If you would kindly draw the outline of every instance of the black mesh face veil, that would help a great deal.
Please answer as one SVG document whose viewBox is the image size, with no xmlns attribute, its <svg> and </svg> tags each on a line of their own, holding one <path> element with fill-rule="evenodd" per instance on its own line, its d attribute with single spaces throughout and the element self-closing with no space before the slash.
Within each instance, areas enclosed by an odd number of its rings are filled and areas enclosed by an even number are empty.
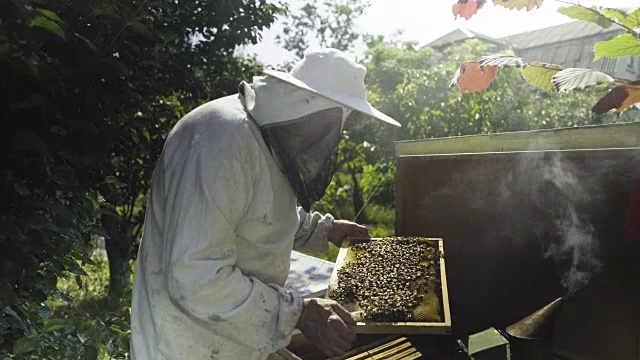
<svg viewBox="0 0 640 360">
<path fill-rule="evenodd" d="M 342 136 L 341 132 L 343 108 L 339 107 L 320 111 L 297 119 L 266 126 L 261 129 L 266 142 L 285 173 L 295 193 L 298 200 L 305 211 L 309 212 L 311 203 L 321 199 L 337 168 L 338 150 L 339 143 Z"/>
</svg>

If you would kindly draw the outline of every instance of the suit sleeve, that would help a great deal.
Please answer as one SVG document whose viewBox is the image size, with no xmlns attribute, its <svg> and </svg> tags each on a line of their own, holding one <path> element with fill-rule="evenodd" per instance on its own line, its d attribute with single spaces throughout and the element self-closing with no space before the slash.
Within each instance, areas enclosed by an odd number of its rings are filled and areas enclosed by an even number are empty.
<svg viewBox="0 0 640 360">
<path fill-rule="evenodd" d="M 259 351 L 273 352 L 287 346 L 302 310 L 302 299 L 276 285 L 268 285 L 254 277 L 245 275 L 236 265 L 237 251 L 235 229 L 254 196 L 259 196 L 253 186 L 255 177 L 259 176 L 255 140 L 247 129 L 241 127 L 231 137 L 209 144 L 204 136 L 188 136 L 184 139 L 173 138 L 172 158 L 165 165 L 169 182 L 165 192 L 171 203 L 166 221 L 166 235 L 171 237 L 165 240 L 164 261 L 168 291 L 173 304 L 190 317 L 214 332 Z"/>
<path fill-rule="evenodd" d="M 313 253 L 322 253 L 329 250 L 328 235 L 329 230 L 331 229 L 334 218 L 331 214 L 323 214 L 316 212 L 307 213 L 302 207 L 298 207 L 299 225 L 294 240 L 294 250 Z"/>
</svg>

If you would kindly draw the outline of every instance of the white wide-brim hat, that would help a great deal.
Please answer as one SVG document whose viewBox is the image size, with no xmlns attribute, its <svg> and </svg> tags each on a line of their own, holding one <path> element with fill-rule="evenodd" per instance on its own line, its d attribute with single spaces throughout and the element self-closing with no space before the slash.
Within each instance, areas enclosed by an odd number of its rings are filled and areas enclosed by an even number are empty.
<svg viewBox="0 0 640 360">
<path fill-rule="evenodd" d="M 343 52 L 335 49 L 321 49 L 307 52 L 304 57 L 289 73 L 272 70 L 265 70 L 265 74 L 327 99 L 347 108 L 355 110 L 396 126 L 402 126 L 397 121 L 373 107 L 368 101 L 364 81 L 367 71 L 365 67 L 356 63 Z"/>
</svg>

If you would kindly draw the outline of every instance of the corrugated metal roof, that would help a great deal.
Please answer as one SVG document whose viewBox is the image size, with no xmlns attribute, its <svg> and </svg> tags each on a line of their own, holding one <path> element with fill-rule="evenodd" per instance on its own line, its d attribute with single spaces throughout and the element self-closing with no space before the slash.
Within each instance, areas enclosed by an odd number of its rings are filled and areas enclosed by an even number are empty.
<svg viewBox="0 0 640 360">
<path fill-rule="evenodd" d="M 600 35 L 604 38 L 610 36 L 615 33 L 624 31 L 622 27 L 615 25 L 607 29 L 605 29 L 594 23 L 583 21 L 572 21 L 572 22 L 501 38 L 495 38 L 466 29 L 459 28 L 450 32 L 426 45 L 432 47 L 436 47 L 453 44 L 465 40 L 475 38 L 496 44 L 500 44 L 509 45 L 517 49 L 525 49 L 572 40 Z M 627 8 L 621 10 L 629 11 Z"/>
<path fill-rule="evenodd" d="M 433 47 L 437 47 L 449 45 L 465 40 L 476 38 L 484 41 L 496 44 L 502 44 L 501 40 L 482 34 L 472 31 L 466 29 L 458 28 L 444 35 L 428 44 L 426 46 Z"/>
<path fill-rule="evenodd" d="M 572 22 L 551 27 L 506 37 L 499 39 L 506 44 L 512 46 L 517 49 L 526 49 L 545 45 L 558 43 L 572 40 L 600 35 L 606 36 L 622 31 L 622 28 L 616 25 L 613 26 L 608 29 L 605 29 L 596 24 L 583 21 L 574 21 Z"/>
</svg>

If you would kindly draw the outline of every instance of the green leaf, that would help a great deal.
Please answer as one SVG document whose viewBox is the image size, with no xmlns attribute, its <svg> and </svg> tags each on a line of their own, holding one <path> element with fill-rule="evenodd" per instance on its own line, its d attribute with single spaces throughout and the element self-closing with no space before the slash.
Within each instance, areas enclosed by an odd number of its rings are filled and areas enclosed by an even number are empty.
<svg viewBox="0 0 640 360">
<path fill-rule="evenodd" d="M 630 14 L 626 14 L 626 13 L 618 9 L 604 8 L 601 12 L 608 18 L 614 20 L 614 19 L 625 26 L 633 29 L 634 28 L 640 27 L 640 8 L 637 9 Z"/>
<path fill-rule="evenodd" d="M 68 304 L 72 302 L 73 300 L 73 298 L 68 295 L 56 290 L 56 291 L 53 292 L 63 301 Z"/>
<path fill-rule="evenodd" d="M 529 11 L 535 8 L 539 8 L 542 4 L 544 0 L 494 0 L 494 5 L 499 5 L 504 7 L 508 9 L 512 9 L 519 10 L 525 9 Z"/>
<path fill-rule="evenodd" d="M 115 326 L 111 326 L 110 329 L 115 332 L 121 335 L 125 335 L 128 333 L 124 331 L 119 328 L 120 327 Z"/>
<path fill-rule="evenodd" d="M 80 332 L 78 332 L 76 336 L 80 341 L 83 345 L 88 339 L 88 337 L 84 334 Z"/>
<path fill-rule="evenodd" d="M 82 267 L 75 261 L 71 261 L 69 267 L 68 266 L 68 271 L 73 274 L 83 275 L 88 276 L 88 275 Z"/>
<path fill-rule="evenodd" d="M 640 56 L 640 39 L 631 34 L 621 34 L 610 39 L 598 42 L 594 46 L 595 53 L 594 62 L 603 57 L 607 57 L 614 58 L 630 56 Z"/>
<path fill-rule="evenodd" d="M 506 55 L 495 55 L 491 56 L 484 56 L 480 58 L 480 64 L 483 68 L 488 66 L 507 67 L 517 67 L 522 68 L 526 66 L 526 62 L 521 58 L 516 56 Z"/>
<path fill-rule="evenodd" d="M 581 20 L 590 22 L 595 23 L 604 28 L 608 28 L 612 26 L 612 21 L 605 16 L 595 7 L 588 8 L 578 5 L 567 7 L 560 7 L 557 11 L 560 13 L 578 20 Z"/>
<path fill-rule="evenodd" d="M 136 21 L 131 21 L 126 24 L 126 27 L 129 27 L 139 33 L 149 37 L 153 37 L 153 35 L 145 25 L 140 22 Z"/>
<path fill-rule="evenodd" d="M 16 355 L 27 353 L 35 350 L 37 345 L 38 345 L 39 341 L 37 338 L 33 338 L 23 337 L 16 341 L 14 345 L 13 352 Z"/>
<path fill-rule="evenodd" d="M 31 21 L 30 26 L 35 27 L 39 27 L 44 29 L 64 39 L 65 37 L 64 31 L 62 29 L 59 24 L 52 20 L 44 16 L 40 15 L 35 18 Z"/>
<path fill-rule="evenodd" d="M 44 141 L 41 140 L 41 138 L 34 134 L 22 131 L 17 131 L 13 136 L 13 151 L 35 152 L 42 155 L 47 156 L 49 155 L 49 151 L 47 146 Z"/>
<path fill-rule="evenodd" d="M 639 8 L 635 10 L 630 14 L 622 21 L 624 25 L 630 28 L 634 29 L 640 27 L 640 8 Z"/>
<path fill-rule="evenodd" d="M 602 14 L 609 19 L 614 20 L 618 20 L 616 21 L 622 22 L 622 20 L 626 18 L 627 14 L 623 11 L 618 9 L 612 8 L 605 8 L 601 10 Z"/>
<path fill-rule="evenodd" d="M 62 21 L 55 12 L 45 9 L 41 8 L 37 8 L 36 11 L 42 15 L 54 21 L 58 22 L 62 22 Z"/>
<path fill-rule="evenodd" d="M 65 328 L 66 324 L 64 319 L 57 318 L 53 318 L 46 321 L 44 327 L 44 331 L 47 332 L 52 332 L 60 330 Z"/>
<path fill-rule="evenodd" d="M 615 81 L 610 76 L 604 73 L 588 69 L 580 68 L 568 68 L 559 72 L 552 77 L 552 82 L 555 88 L 559 92 L 566 92 L 577 89 L 582 89 L 599 84 L 606 83 Z"/>
<path fill-rule="evenodd" d="M 84 359 L 87 360 L 94 360 L 98 359 L 99 353 L 98 349 L 94 345 L 90 345 L 84 348 Z"/>
<path fill-rule="evenodd" d="M 145 129 L 141 129 L 141 132 L 143 136 L 147 141 L 148 142 L 150 142 L 151 141 L 149 132 Z"/>
<path fill-rule="evenodd" d="M 7 315 L 11 316 L 20 322 L 24 322 L 23 321 L 20 317 L 11 307 L 7 306 L 3 309 L 3 314 L 7 314 Z"/>
<path fill-rule="evenodd" d="M 554 87 L 551 78 L 564 68 L 558 65 L 539 62 L 532 62 L 522 70 L 522 74 L 526 81 L 531 85 L 539 88 L 548 92 L 554 92 Z"/>
<path fill-rule="evenodd" d="M 26 58 L 18 56 L 17 57 L 13 56 L 15 57 L 10 57 L 10 65 L 16 73 L 26 75 L 32 77 L 33 79 L 40 80 L 41 76 L 40 75 L 40 71 L 38 67 L 39 64 L 31 59 Z"/>
</svg>

